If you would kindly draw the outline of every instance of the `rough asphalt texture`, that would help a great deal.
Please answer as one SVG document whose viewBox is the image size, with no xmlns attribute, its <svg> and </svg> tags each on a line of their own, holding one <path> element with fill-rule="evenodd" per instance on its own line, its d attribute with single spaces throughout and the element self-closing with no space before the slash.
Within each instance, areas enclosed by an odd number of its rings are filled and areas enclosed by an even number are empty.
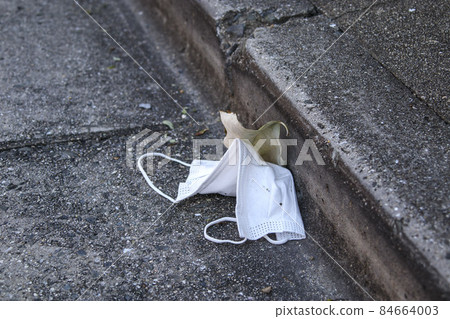
<svg viewBox="0 0 450 319">
<path fill-rule="evenodd" d="M 365 299 L 369 298 L 309 239 L 280 246 L 273 246 L 262 240 L 238 246 L 212 244 L 203 238 L 203 226 L 212 219 L 234 214 L 234 199 L 220 196 L 198 196 L 167 210 L 169 203 L 151 191 L 138 171 L 126 166 L 126 140 L 144 128 L 166 134 L 174 140 L 170 150 L 173 156 L 189 160 L 193 135 L 207 125 L 210 130 L 204 137 L 220 138 L 224 135 L 215 110 L 202 99 L 201 88 L 197 88 L 185 78 L 183 65 L 177 59 L 181 52 L 166 51 L 160 37 L 144 31 L 122 0 L 81 2 L 102 25 L 197 119 L 199 126 L 183 115 L 180 109 L 71 1 L 12 1 L 0 0 L 0 92 L 1 132 L 0 173 L 0 298 L 6 300 L 59 300 L 63 299 L 116 300 L 218 300 L 288 300 Z M 176 165 L 166 165 L 159 171 L 156 182 L 173 195 L 177 185 L 186 175 L 186 171 Z M 230 236 L 236 233 L 235 228 L 219 227 L 215 231 L 225 232 Z M 160 123 L 164 120 L 171 120 L 176 128 L 172 131 Z M 269 295 L 260 291 L 267 286 L 273 287 Z M 139 104 L 151 104 L 149 110 Z"/>
</svg>

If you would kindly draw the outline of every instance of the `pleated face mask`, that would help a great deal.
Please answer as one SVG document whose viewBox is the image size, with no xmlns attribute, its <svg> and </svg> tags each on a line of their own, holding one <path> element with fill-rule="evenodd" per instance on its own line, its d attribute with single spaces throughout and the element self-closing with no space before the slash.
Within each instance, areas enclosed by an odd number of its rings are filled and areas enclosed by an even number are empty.
<svg viewBox="0 0 450 319">
<path fill-rule="evenodd" d="M 293 179 L 289 170 L 280 166 L 263 161 L 252 145 L 236 138 L 220 161 L 195 160 L 190 164 L 174 159 L 160 153 L 150 153 L 142 155 L 138 161 L 138 166 L 148 184 L 159 194 L 175 203 L 197 194 L 209 194 L 214 193 L 236 197 L 235 217 L 223 217 L 206 225 L 204 229 L 204 238 L 217 243 L 226 243 L 239 244 L 244 243 L 247 239 L 256 240 L 263 237 L 273 244 L 282 244 L 290 240 L 296 240 L 305 238 L 305 232 L 296 197 Z M 189 175 L 185 182 L 179 185 L 177 199 L 173 198 L 159 190 L 151 181 L 142 166 L 142 160 L 150 156 L 158 156 L 170 159 L 183 165 L 190 167 Z M 215 239 L 206 232 L 211 225 L 227 221 L 236 222 L 241 240 L 237 241 L 226 239 Z M 276 239 L 269 238 L 268 234 L 275 234 Z"/>
</svg>

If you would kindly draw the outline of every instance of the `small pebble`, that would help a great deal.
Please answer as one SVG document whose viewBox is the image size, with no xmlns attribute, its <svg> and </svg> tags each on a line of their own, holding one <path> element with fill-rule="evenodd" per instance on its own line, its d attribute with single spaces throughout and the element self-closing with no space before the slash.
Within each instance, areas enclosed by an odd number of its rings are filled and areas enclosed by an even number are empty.
<svg viewBox="0 0 450 319">
<path fill-rule="evenodd" d="M 266 287 L 260 290 L 264 293 L 267 294 L 271 293 L 272 289 L 272 288 L 273 287 L 270 286 Z"/>
<path fill-rule="evenodd" d="M 151 107 L 151 105 L 147 103 L 143 103 L 139 104 L 139 107 L 146 109 L 150 109 Z"/>
</svg>

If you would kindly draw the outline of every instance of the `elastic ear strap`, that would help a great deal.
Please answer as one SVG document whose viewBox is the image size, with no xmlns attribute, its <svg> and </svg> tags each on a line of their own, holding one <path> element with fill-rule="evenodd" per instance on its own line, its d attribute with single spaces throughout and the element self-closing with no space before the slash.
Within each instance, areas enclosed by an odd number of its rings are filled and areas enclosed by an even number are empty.
<svg viewBox="0 0 450 319">
<path fill-rule="evenodd" d="M 182 161 L 172 158 L 164 154 L 160 153 L 148 153 L 139 157 L 137 164 L 138 164 L 138 167 L 149 186 L 159 194 L 169 200 L 173 203 L 177 202 L 176 201 L 175 199 L 164 193 L 152 183 L 143 167 L 142 166 L 142 160 L 147 157 L 153 156 L 157 156 L 165 158 L 176 162 L 188 167 L 192 166 L 191 165 Z"/>
<path fill-rule="evenodd" d="M 226 221 L 233 222 L 237 222 L 237 219 L 232 217 L 223 217 L 207 224 L 204 228 L 204 236 L 206 239 L 211 241 L 215 243 L 223 243 L 240 244 L 244 243 L 247 239 L 248 238 L 245 238 L 241 241 L 226 240 L 217 239 L 212 237 L 207 234 L 207 230 L 210 226 L 223 222 L 228 222 Z"/>
<path fill-rule="evenodd" d="M 289 239 L 279 240 L 274 240 L 269 237 L 270 236 L 265 235 L 264 238 L 272 244 L 279 245 L 286 243 L 288 240 Z"/>
</svg>

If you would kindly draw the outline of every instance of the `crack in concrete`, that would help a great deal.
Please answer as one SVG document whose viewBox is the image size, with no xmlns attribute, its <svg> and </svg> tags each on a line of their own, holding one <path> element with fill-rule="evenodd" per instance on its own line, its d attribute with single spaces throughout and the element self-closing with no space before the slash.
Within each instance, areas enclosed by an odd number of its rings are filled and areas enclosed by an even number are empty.
<svg viewBox="0 0 450 319">
<path fill-rule="evenodd" d="M 92 130 L 92 128 L 86 128 L 86 130 L 78 133 L 72 134 L 52 135 L 32 138 L 28 139 L 0 142 L 0 153 L 14 149 L 19 149 L 24 147 L 43 146 L 47 145 L 93 140 L 103 140 L 115 137 L 126 136 L 137 133 L 145 128 L 156 131 L 167 131 L 167 128 L 163 125 L 148 125 L 144 126 L 139 126 L 124 128 L 115 128 L 100 130 Z"/>
<path fill-rule="evenodd" d="M 316 6 L 312 6 L 312 9 L 293 15 L 288 15 L 278 14 L 276 8 L 272 8 L 261 10 L 255 10 L 251 8 L 247 8 L 237 11 L 228 11 L 219 21 L 216 26 L 217 33 L 220 43 L 220 47 L 224 53 L 226 58 L 226 64 L 229 65 L 241 51 L 242 45 L 247 39 L 251 37 L 256 29 L 262 27 L 272 27 L 275 25 L 281 25 L 295 18 L 308 18 L 321 14 Z"/>
</svg>

